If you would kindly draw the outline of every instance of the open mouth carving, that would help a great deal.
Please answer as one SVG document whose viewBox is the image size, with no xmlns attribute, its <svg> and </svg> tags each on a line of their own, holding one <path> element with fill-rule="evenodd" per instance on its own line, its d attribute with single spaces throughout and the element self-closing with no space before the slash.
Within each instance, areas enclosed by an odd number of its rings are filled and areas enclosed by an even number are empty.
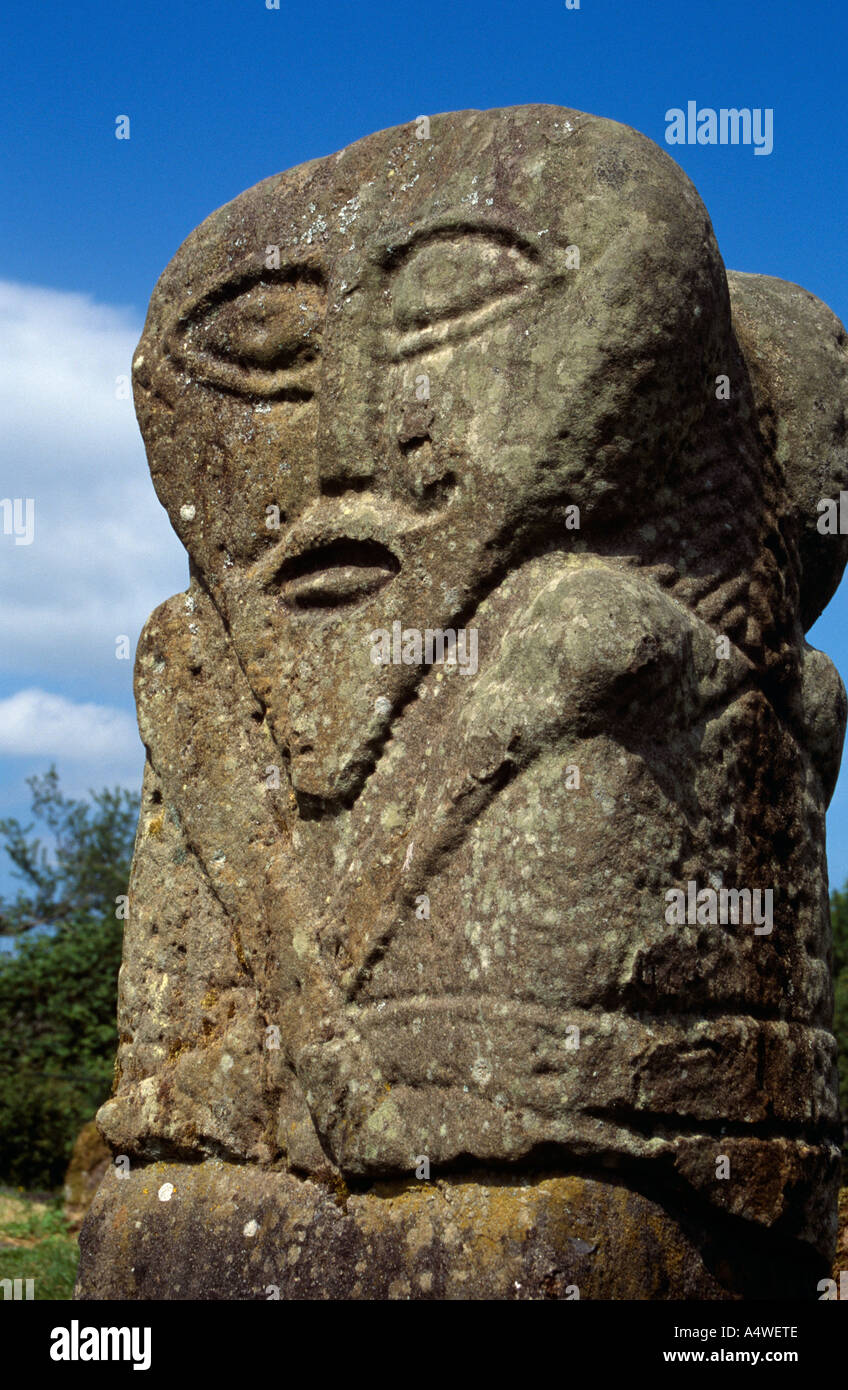
<svg viewBox="0 0 848 1390">
<path fill-rule="evenodd" d="M 375 593 L 390 581 L 400 570 L 400 561 L 387 547 L 376 541 L 341 538 L 302 553 L 287 560 L 276 574 L 283 601 L 287 606 L 301 609 L 326 608 L 355 603 Z"/>
</svg>

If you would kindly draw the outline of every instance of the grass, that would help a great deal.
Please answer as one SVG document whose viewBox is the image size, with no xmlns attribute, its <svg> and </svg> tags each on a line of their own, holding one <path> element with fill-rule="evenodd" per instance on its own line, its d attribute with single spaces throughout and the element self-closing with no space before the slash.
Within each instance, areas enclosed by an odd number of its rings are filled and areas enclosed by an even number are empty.
<svg viewBox="0 0 848 1390">
<path fill-rule="evenodd" d="M 79 1255 L 77 1241 L 64 1214 L 61 1197 L 28 1194 L 20 1190 L 0 1187 L 0 1279 L 34 1279 L 34 1296 L 36 1300 L 71 1300 Z"/>
</svg>

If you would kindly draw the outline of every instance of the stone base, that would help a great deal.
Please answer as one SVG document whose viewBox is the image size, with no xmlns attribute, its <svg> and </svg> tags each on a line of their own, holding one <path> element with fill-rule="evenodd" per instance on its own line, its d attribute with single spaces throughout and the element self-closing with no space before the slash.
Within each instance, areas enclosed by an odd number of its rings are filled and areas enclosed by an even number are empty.
<svg viewBox="0 0 848 1390">
<path fill-rule="evenodd" d="M 780 1244 L 748 1223 L 713 1213 L 671 1213 L 655 1201 L 619 1184 L 577 1176 L 480 1174 L 377 1184 L 360 1193 L 279 1172 L 209 1160 L 199 1163 L 156 1163 L 134 1169 L 125 1179 L 110 1170 L 99 1189 L 80 1234 L 81 1259 L 75 1298 L 84 1300 L 453 1299 L 721 1299 L 786 1297 L 816 1299 L 816 1282 L 829 1272 L 821 1258 L 799 1243 Z"/>
</svg>

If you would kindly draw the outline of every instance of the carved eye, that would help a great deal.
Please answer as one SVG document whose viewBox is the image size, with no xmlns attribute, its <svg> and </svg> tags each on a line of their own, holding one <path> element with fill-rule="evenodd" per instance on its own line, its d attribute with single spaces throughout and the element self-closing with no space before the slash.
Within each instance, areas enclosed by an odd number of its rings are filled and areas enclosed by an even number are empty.
<svg viewBox="0 0 848 1390">
<path fill-rule="evenodd" d="M 308 368 L 319 357 L 325 309 L 325 290 L 313 280 L 300 279 L 282 282 L 262 282 L 225 294 L 198 307 L 177 328 L 168 344 L 170 354 L 191 376 L 247 394 L 269 395 L 302 400 L 313 395 Z"/>
<path fill-rule="evenodd" d="M 484 233 L 466 235 L 460 240 L 436 239 L 414 251 L 397 272 L 392 291 L 393 316 L 396 327 L 404 337 L 399 351 L 414 351 L 430 343 L 452 335 L 449 327 L 455 323 L 459 332 L 476 329 L 513 303 L 516 296 L 528 288 L 534 278 L 534 266 L 529 256 L 517 247 Z"/>
</svg>

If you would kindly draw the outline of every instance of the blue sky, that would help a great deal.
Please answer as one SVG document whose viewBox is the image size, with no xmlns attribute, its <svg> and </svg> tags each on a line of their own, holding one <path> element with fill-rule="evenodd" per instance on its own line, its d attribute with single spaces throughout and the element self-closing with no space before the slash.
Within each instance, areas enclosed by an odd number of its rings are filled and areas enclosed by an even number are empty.
<svg viewBox="0 0 848 1390">
<path fill-rule="evenodd" d="M 832 0 L 687 3 L 581 0 L 578 11 L 557 0 L 520 4 L 478 0 L 302 5 L 286 0 L 270 11 L 265 0 L 173 0 L 125 6 L 90 0 L 68 6 L 48 2 L 8 12 L 2 74 L 3 115 L 0 261 L 0 495 L 36 498 L 36 535 L 30 547 L 0 536 L 0 815 L 27 812 L 25 777 L 55 761 L 69 790 L 140 780 L 143 753 L 134 731 L 130 660 L 116 659 L 116 637 L 128 635 L 132 649 L 149 610 L 187 582 L 186 560 L 151 489 L 130 401 L 115 399 L 114 380 L 128 368 L 154 282 L 184 237 L 205 215 L 263 177 L 336 149 L 372 131 L 440 111 L 545 101 L 611 117 L 663 143 L 666 109 L 687 105 L 773 108 L 774 151 L 758 158 L 750 147 L 677 146 L 669 151 L 690 175 L 708 207 L 727 266 L 795 280 L 822 298 L 848 322 L 848 187 L 841 111 L 848 18 Z M 809 635 L 848 678 L 847 584 Z M 848 771 L 840 780 L 828 820 L 831 880 L 840 886 L 848 876 Z M 131 139 L 115 140 L 115 117 L 129 115 Z"/>
</svg>

